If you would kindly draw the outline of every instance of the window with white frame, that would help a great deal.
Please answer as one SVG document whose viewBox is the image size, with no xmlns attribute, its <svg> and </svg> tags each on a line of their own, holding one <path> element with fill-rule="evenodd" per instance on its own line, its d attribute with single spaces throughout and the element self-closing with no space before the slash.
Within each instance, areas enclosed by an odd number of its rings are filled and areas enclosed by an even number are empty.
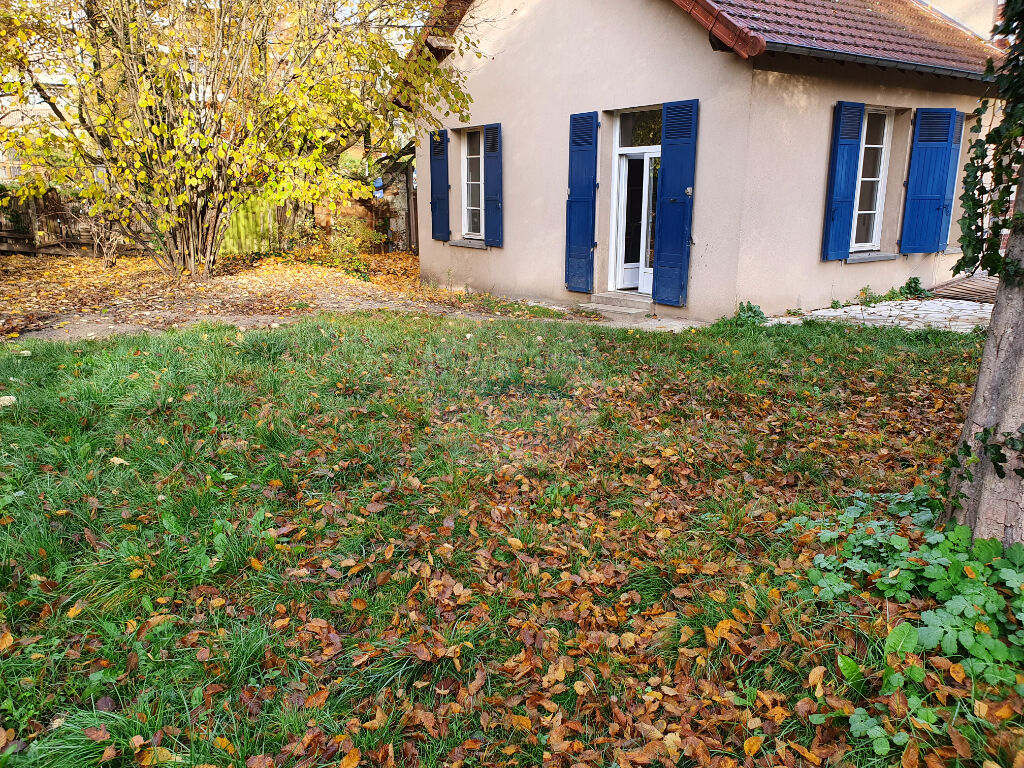
<svg viewBox="0 0 1024 768">
<path fill-rule="evenodd" d="M 463 234 L 465 238 L 482 239 L 484 235 L 484 208 L 483 204 L 484 186 L 483 131 L 479 129 L 465 131 L 463 145 L 463 170 L 464 186 L 463 209 Z"/>
<path fill-rule="evenodd" d="M 886 183 L 891 145 L 893 114 L 891 109 L 866 107 L 861 135 L 861 147 L 851 251 L 867 251 L 880 249 Z"/>
</svg>

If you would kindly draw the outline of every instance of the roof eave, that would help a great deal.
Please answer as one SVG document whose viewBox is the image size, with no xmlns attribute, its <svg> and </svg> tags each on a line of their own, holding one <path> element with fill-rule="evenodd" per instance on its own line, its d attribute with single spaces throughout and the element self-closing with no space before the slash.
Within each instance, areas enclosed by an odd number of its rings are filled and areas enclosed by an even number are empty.
<svg viewBox="0 0 1024 768">
<path fill-rule="evenodd" d="M 764 38 L 736 21 L 726 12 L 710 0 L 671 0 L 679 7 L 686 12 L 726 46 L 745 59 L 757 56 L 767 50 Z"/>
<path fill-rule="evenodd" d="M 830 59 L 924 73 L 983 82 L 991 81 L 991 76 L 974 70 L 962 70 L 934 65 L 868 56 L 806 46 L 775 42 L 766 42 L 766 51 Z"/>
</svg>

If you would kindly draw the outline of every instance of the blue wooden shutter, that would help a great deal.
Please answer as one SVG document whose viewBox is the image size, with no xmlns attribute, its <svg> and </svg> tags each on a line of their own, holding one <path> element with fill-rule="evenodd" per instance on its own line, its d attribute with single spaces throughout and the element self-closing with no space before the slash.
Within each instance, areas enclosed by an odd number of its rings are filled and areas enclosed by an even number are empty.
<svg viewBox="0 0 1024 768">
<path fill-rule="evenodd" d="M 849 258 L 851 245 L 865 108 L 864 103 L 838 102 L 834 110 L 823 240 L 823 260 L 844 260 Z"/>
<path fill-rule="evenodd" d="M 699 105 L 697 100 L 664 104 L 661 145 L 661 161 L 657 193 L 653 277 L 653 300 L 658 303 L 682 307 L 686 304 L 691 243 Z"/>
<path fill-rule="evenodd" d="M 932 253 L 944 250 L 943 243 L 947 241 L 952 208 L 952 194 L 955 187 L 955 169 L 954 151 L 959 140 L 953 136 L 958 122 L 956 109 L 933 109 L 919 108 L 916 113 L 900 245 L 900 253 Z"/>
<path fill-rule="evenodd" d="M 440 130 L 431 133 L 429 146 L 430 186 L 430 200 L 432 231 L 432 239 L 446 242 L 451 239 L 449 201 L 450 193 L 448 159 L 448 131 Z"/>
<path fill-rule="evenodd" d="M 571 115 L 570 120 L 568 198 L 566 212 L 566 251 L 565 280 L 567 290 L 588 293 L 593 291 L 593 263 L 595 243 L 596 192 L 597 186 L 598 112 Z"/>
<path fill-rule="evenodd" d="M 502 136 L 500 124 L 491 124 L 484 127 L 484 201 L 485 241 L 488 246 L 503 247 L 502 153 Z"/>
<path fill-rule="evenodd" d="M 949 237 L 952 220 L 952 213 L 956 187 L 958 179 L 962 171 L 960 160 L 961 147 L 965 118 L 965 114 L 958 111 L 955 120 L 947 186 L 944 208 L 943 222 L 940 226 L 941 240 L 939 246 L 939 252 L 945 251 L 949 245 Z"/>
</svg>

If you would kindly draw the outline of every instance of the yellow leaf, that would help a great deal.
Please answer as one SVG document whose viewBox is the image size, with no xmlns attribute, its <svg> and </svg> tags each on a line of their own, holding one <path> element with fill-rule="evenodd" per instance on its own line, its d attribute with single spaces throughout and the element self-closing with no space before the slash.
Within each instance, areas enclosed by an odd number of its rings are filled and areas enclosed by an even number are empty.
<svg viewBox="0 0 1024 768">
<path fill-rule="evenodd" d="M 956 682 L 963 683 L 966 678 L 966 673 L 962 664 L 956 663 L 950 666 L 949 672 Z"/>
<path fill-rule="evenodd" d="M 519 539 L 514 537 L 509 537 L 507 540 L 512 549 L 518 551 L 524 548 L 523 542 Z"/>
<path fill-rule="evenodd" d="M 130 576 L 131 579 L 137 579 L 144 575 L 144 570 L 140 568 L 136 568 L 131 571 Z"/>
<path fill-rule="evenodd" d="M 377 706 L 376 709 L 374 718 L 367 722 L 361 724 L 361 727 L 365 730 L 377 730 L 383 726 L 387 721 L 387 719 L 381 707 Z"/>
<path fill-rule="evenodd" d="M 74 618 L 81 613 L 85 605 L 82 600 L 78 601 L 68 610 L 67 615 L 68 618 Z"/>
<path fill-rule="evenodd" d="M 139 763 L 144 766 L 160 765 L 162 764 L 183 762 L 182 758 L 176 755 L 166 748 L 162 747 L 148 748 L 141 753 Z"/>
<path fill-rule="evenodd" d="M 263 563 L 255 557 L 250 557 L 249 561 L 252 568 L 257 571 L 262 571 L 264 567 Z"/>
<path fill-rule="evenodd" d="M 229 740 L 223 737 L 216 737 L 213 742 L 216 747 L 226 751 L 230 754 L 235 754 L 235 749 Z"/>
<path fill-rule="evenodd" d="M 716 602 L 722 604 L 726 603 L 728 600 L 728 594 L 724 590 L 720 589 L 716 589 L 709 592 L 709 597 Z"/>
<path fill-rule="evenodd" d="M 338 764 L 338 768 L 355 768 L 359 765 L 361 758 L 361 754 L 359 748 L 352 748 Z"/>
<path fill-rule="evenodd" d="M 0 651 L 3 651 L 9 648 L 13 643 L 13 637 L 11 633 L 4 631 L 0 636 Z"/>
<path fill-rule="evenodd" d="M 582 696 L 586 694 L 589 690 L 588 686 L 583 680 L 578 680 L 573 683 L 574 690 L 578 696 Z"/>
<path fill-rule="evenodd" d="M 760 736 L 753 736 L 746 739 L 744 743 L 744 753 L 748 756 L 753 756 L 759 751 L 763 743 L 763 738 Z"/>
<path fill-rule="evenodd" d="M 513 714 L 511 717 L 511 722 L 513 727 L 524 732 L 531 732 L 532 726 L 530 718 L 522 715 Z"/>
</svg>

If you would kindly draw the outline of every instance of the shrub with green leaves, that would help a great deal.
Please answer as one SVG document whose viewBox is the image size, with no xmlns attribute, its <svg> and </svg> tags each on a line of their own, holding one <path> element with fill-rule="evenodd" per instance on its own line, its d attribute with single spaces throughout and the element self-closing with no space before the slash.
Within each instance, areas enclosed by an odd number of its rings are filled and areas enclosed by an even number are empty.
<svg viewBox="0 0 1024 768">
<path fill-rule="evenodd" d="M 850 593 L 870 591 L 901 604 L 916 598 L 932 601 L 922 613 L 916 627 L 915 646 L 928 652 L 938 648 L 947 658 L 961 661 L 967 673 L 993 684 L 1012 684 L 1024 658 L 1024 547 L 1019 543 L 1005 549 L 999 541 L 980 539 L 972 541 L 969 527 L 957 525 L 947 529 L 933 527 L 942 503 L 928 495 L 926 486 L 920 486 L 911 494 L 878 497 L 858 494 L 834 520 L 833 526 L 818 533 L 820 543 L 841 543 L 834 554 L 818 554 L 807 574 L 803 597 L 842 602 Z M 888 504 L 888 514 L 882 518 L 871 515 L 879 498 Z M 797 517 L 785 524 L 789 531 L 812 523 L 807 518 Z"/>
</svg>

